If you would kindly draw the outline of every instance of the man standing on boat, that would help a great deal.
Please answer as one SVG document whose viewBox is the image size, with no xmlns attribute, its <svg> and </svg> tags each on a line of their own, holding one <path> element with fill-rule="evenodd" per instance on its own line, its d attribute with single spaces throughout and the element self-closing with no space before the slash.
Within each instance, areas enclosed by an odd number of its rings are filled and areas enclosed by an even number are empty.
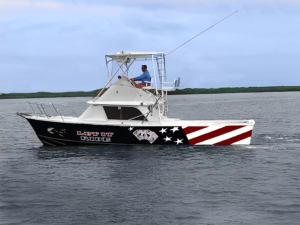
<svg viewBox="0 0 300 225">
<path fill-rule="evenodd" d="M 150 82 L 151 81 L 151 77 L 148 70 L 147 69 L 147 65 L 142 65 L 141 71 L 142 69 L 143 73 L 139 76 L 134 78 L 132 78 L 129 80 L 136 81 L 142 81 L 142 83 L 136 84 L 135 83 L 135 87 L 140 88 L 147 86 L 147 84 L 145 81 L 149 81 Z M 148 84 L 149 86 L 150 84 L 148 82 Z"/>
</svg>

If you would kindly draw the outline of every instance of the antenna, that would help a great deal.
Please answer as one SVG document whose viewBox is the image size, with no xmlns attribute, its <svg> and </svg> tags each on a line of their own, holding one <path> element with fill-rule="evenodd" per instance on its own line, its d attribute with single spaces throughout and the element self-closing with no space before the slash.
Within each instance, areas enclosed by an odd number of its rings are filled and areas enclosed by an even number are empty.
<svg viewBox="0 0 300 225">
<path fill-rule="evenodd" d="M 213 27 L 226 19 L 234 14 L 238 12 L 238 10 L 228 16 L 224 18 L 210 27 L 198 34 L 192 38 L 181 45 L 173 50 L 166 54 L 166 56 L 170 54 L 187 43 L 195 38 L 205 32 Z"/>
</svg>

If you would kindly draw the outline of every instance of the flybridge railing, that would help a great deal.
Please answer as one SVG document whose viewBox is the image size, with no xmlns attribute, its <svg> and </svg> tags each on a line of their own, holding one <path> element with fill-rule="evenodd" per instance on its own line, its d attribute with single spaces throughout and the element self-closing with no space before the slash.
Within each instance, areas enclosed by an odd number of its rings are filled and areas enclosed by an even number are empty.
<svg viewBox="0 0 300 225">
<path fill-rule="evenodd" d="M 164 91 L 174 91 L 179 88 L 180 82 L 180 78 L 177 79 L 173 81 L 175 82 L 162 82 L 163 86 L 161 90 Z M 154 82 L 150 81 L 146 81 L 145 80 L 146 86 L 142 87 L 142 89 L 155 89 Z"/>
<path fill-rule="evenodd" d="M 78 117 L 74 110 L 67 105 L 63 104 L 44 103 L 36 102 L 28 102 L 32 110 L 34 115 L 38 118 L 39 117 L 45 117 L 49 119 L 52 117 L 57 116 L 61 117 L 61 118 L 64 122 L 64 117 L 67 117 L 62 115 L 62 110 L 59 110 L 57 106 L 63 106 L 65 110 L 66 109 L 67 109 L 71 110 L 75 117 Z M 49 113 L 49 108 L 52 108 L 54 111 L 56 115 L 53 115 Z"/>
</svg>

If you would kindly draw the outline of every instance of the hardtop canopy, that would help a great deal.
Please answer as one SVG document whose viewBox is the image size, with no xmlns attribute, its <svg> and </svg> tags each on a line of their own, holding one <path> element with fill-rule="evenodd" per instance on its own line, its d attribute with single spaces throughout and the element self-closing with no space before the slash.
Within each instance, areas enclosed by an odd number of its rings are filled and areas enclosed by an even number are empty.
<svg viewBox="0 0 300 225">
<path fill-rule="evenodd" d="M 160 55 L 160 56 L 165 53 L 161 52 L 155 52 L 137 51 L 122 51 L 113 54 L 109 54 L 105 56 L 114 59 L 120 61 L 123 59 L 124 61 L 127 56 L 128 56 L 129 59 L 138 58 L 143 59 L 148 59 L 152 58 L 152 56 Z"/>
</svg>

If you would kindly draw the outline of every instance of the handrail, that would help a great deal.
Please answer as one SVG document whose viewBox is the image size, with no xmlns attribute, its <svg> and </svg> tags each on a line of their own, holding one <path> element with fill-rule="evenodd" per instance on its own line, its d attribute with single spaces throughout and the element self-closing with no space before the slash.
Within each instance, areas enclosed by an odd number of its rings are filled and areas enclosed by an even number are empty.
<svg viewBox="0 0 300 225">
<path fill-rule="evenodd" d="M 33 112 L 36 117 L 38 118 L 38 114 L 37 114 L 31 104 L 36 105 L 36 106 L 39 110 L 41 114 L 42 115 L 43 115 L 49 119 L 52 115 L 47 113 L 46 108 L 45 110 L 44 106 L 52 106 L 52 108 L 56 111 L 57 115 L 61 117 L 64 122 L 64 119 L 62 115 L 59 111 L 55 105 L 60 105 L 65 107 L 69 109 L 74 113 L 75 117 L 78 117 L 74 110 L 72 108 L 65 104 L 55 104 L 54 106 L 54 103 L 49 103 L 33 102 L 28 102 L 28 103 L 32 109 Z M 41 108 L 42 108 L 44 112 L 42 112 Z"/>
<path fill-rule="evenodd" d="M 142 124 L 143 124 L 149 115 L 149 114 L 153 112 L 153 108 L 155 108 L 158 103 L 159 105 L 159 100 L 161 99 L 162 95 L 160 95 L 157 99 L 155 103 L 151 108 L 142 122 Z M 160 110 L 158 106 L 159 112 L 159 117 L 160 115 Z"/>
<path fill-rule="evenodd" d="M 28 102 L 34 113 L 37 118 L 38 118 L 38 117 L 35 112 L 30 102 Z"/>
<path fill-rule="evenodd" d="M 58 104 L 56 103 L 55 105 L 58 105 L 65 106 L 71 110 L 72 110 L 72 111 L 77 118 L 77 115 L 75 111 L 69 106 L 65 104 Z M 36 104 L 37 103 L 41 105 L 47 105 L 54 106 L 54 105 L 53 103 L 49 103 L 39 102 L 33 102 Z M 30 104 L 30 103 L 33 104 L 31 102 L 27 102 Z"/>
<path fill-rule="evenodd" d="M 139 115 L 129 119 L 128 119 L 124 121 L 129 121 L 139 117 L 141 116 L 145 116 L 148 112 L 147 113 L 143 113 Z M 146 119 L 146 118 L 145 117 L 145 119 Z"/>
</svg>

